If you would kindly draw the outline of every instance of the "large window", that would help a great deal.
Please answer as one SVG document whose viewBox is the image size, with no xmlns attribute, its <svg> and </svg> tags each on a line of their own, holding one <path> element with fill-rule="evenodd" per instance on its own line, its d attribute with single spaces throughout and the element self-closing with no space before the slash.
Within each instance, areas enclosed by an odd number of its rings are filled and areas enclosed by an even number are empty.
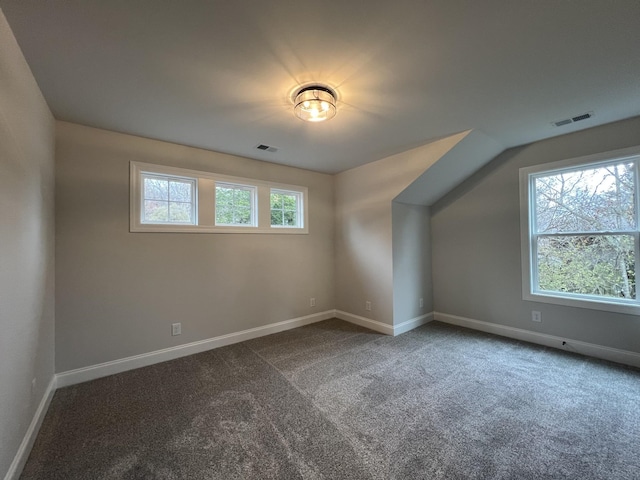
<svg viewBox="0 0 640 480">
<path fill-rule="evenodd" d="M 640 314 L 640 303 L 636 289 L 636 265 L 640 265 L 640 234 L 638 212 L 640 185 L 638 174 L 640 159 L 640 148 L 626 150 L 522 169 L 520 170 L 523 214 L 523 286 L 525 299 L 553 303 Z"/>
<path fill-rule="evenodd" d="M 298 186 L 164 166 L 135 162 L 131 162 L 130 187 L 130 232 L 241 233 L 308 234 L 307 207 L 307 188 Z"/>
</svg>

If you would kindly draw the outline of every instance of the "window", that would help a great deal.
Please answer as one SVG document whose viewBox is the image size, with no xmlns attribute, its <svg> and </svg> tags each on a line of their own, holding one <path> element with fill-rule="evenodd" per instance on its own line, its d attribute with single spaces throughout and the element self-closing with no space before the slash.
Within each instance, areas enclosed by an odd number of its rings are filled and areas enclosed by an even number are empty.
<svg viewBox="0 0 640 480">
<path fill-rule="evenodd" d="M 245 226 L 255 226 L 255 217 L 254 213 L 255 197 L 256 187 L 221 183 L 216 183 L 215 210 L 215 225 L 222 225 Z"/>
<path fill-rule="evenodd" d="M 307 188 L 298 186 L 258 180 L 137 162 L 130 162 L 130 232 L 232 233 L 308 234 Z"/>
<path fill-rule="evenodd" d="M 288 191 L 277 189 L 271 189 L 270 200 L 270 205 L 271 227 L 290 227 L 297 228 L 301 226 L 300 224 L 302 219 L 301 211 L 302 203 L 302 197 L 301 192 Z"/>
<path fill-rule="evenodd" d="M 184 224 L 194 224 L 195 216 L 195 204 L 194 200 L 195 184 L 195 178 L 183 178 L 150 174 L 142 174 L 143 183 L 142 208 L 142 223 L 161 224 L 165 223 Z"/>
<path fill-rule="evenodd" d="M 636 265 L 640 265 L 640 231 L 638 213 L 640 190 L 638 171 L 640 160 L 640 148 L 568 160 L 548 165 L 520 169 L 521 187 L 523 273 L 523 297 L 528 300 L 622 312 L 640 314 L 640 304 L 636 289 Z"/>
</svg>

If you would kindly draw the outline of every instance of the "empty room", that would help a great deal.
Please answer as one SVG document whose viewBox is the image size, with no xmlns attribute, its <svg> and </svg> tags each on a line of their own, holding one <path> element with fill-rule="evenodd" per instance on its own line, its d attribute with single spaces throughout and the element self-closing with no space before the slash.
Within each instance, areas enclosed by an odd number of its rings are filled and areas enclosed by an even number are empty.
<svg viewBox="0 0 640 480">
<path fill-rule="evenodd" d="M 203 0 L 0 0 L 0 480 L 268 479 L 517 479 L 636 480 L 640 478 L 640 311 L 635 269 L 640 263 L 640 4 L 637 0 L 487 0 L 311 1 Z"/>
</svg>

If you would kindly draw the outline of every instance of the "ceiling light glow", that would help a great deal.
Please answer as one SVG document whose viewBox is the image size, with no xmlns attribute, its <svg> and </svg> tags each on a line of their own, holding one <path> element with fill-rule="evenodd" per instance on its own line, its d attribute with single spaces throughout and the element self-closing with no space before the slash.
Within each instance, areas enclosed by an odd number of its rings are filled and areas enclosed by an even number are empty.
<svg viewBox="0 0 640 480">
<path fill-rule="evenodd" d="M 327 87 L 319 85 L 312 85 L 303 88 L 296 93 L 294 101 L 294 112 L 297 117 L 305 121 L 314 122 L 321 122 L 332 118 L 337 114 L 336 103 L 336 96 L 335 92 Z"/>
</svg>

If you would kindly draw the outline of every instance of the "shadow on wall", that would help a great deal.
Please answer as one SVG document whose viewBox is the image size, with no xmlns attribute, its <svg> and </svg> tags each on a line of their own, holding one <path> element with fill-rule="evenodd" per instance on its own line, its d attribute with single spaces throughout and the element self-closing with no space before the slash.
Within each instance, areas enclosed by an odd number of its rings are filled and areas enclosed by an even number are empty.
<svg viewBox="0 0 640 480">
<path fill-rule="evenodd" d="M 434 215 L 445 209 L 472 190 L 485 178 L 491 175 L 513 159 L 518 156 L 521 151 L 527 147 L 517 147 L 506 151 L 499 155 L 492 161 L 482 167 L 476 172 L 462 182 L 452 190 L 434 203 L 431 207 L 431 214 Z"/>
</svg>

